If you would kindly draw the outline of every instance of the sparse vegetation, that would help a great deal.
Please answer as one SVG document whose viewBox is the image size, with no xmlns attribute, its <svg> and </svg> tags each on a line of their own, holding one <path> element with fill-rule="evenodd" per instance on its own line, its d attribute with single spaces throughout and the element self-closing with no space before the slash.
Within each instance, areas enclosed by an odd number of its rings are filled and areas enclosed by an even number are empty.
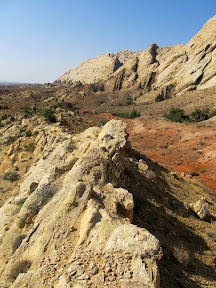
<svg viewBox="0 0 216 288">
<path fill-rule="evenodd" d="M 210 117 L 212 117 L 216 116 L 216 109 L 212 111 L 210 115 Z"/>
<path fill-rule="evenodd" d="M 135 118 L 140 117 L 140 112 L 136 111 L 138 110 L 133 109 L 132 111 L 128 112 L 116 112 L 115 115 L 122 118 L 126 118 L 131 119 Z"/>
<path fill-rule="evenodd" d="M 132 97 L 131 96 L 127 98 L 127 100 L 126 105 L 130 105 L 134 104 L 134 101 Z"/>
<path fill-rule="evenodd" d="M 17 137 L 15 136 L 10 136 L 7 138 L 7 142 L 6 142 L 8 145 L 11 144 L 16 141 Z"/>
<path fill-rule="evenodd" d="M 31 261 L 23 259 L 23 260 L 18 261 L 18 262 L 13 265 L 10 272 L 9 277 L 10 280 L 15 281 L 19 274 L 22 273 L 26 273 L 30 267 L 31 265 Z"/>
<path fill-rule="evenodd" d="M 16 238 L 12 244 L 12 252 L 15 253 L 15 252 L 19 247 L 21 244 L 24 238 L 26 238 L 26 235 L 22 234 L 20 235 Z"/>
<path fill-rule="evenodd" d="M 0 105 L 0 110 L 6 110 L 10 108 L 6 105 L 2 106 L 4 105 Z"/>
<path fill-rule="evenodd" d="M 12 182 L 17 181 L 19 178 L 19 174 L 15 172 L 6 172 L 3 177 L 4 180 Z"/>
<path fill-rule="evenodd" d="M 56 117 L 53 110 L 51 109 L 45 109 L 42 111 L 42 115 L 44 116 L 46 122 L 53 123 L 57 122 L 56 121 Z"/>
<path fill-rule="evenodd" d="M 192 178 L 194 176 L 199 176 L 199 173 L 195 171 L 192 171 L 191 174 Z"/>
<path fill-rule="evenodd" d="M 105 125 L 109 120 L 105 118 L 102 118 L 97 121 L 97 126 L 100 127 Z"/>
<path fill-rule="evenodd" d="M 152 170 L 148 170 L 147 173 L 147 177 L 153 181 L 155 181 L 157 177 L 156 173 Z"/>
<path fill-rule="evenodd" d="M 188 249 L 187 249 L 181 244 L 182 245 L 175 246 L 174 245 L 173 250 L 172 252 L 175 259 L 180 263 L 185 266 L 187 266 L 189 264 L 190 258 L 190 253 Z"/>
<path fill-rule="evenodd" d="M 25 133 L 26 137 L 31 137 L 32 135 L 32 134 L 31 130 L 27 130 Z"/>
<path fill-rule="evenodd" d="M 35 148 L 34 143 L 35 142 L 32 142 L 28 144 L 23 145 L 25 146 L 23 147 L 27 150 L 25 151 L 33 152 Z"/>
<path fill-rule="evenodd" d="M 210 118 L 209 113 L 209 109 L 199 110 L 201 109 L 195 109 L 195 111 L 191 113 L 191 119 L 194 121 L 198 121 L 196 122 L 206 120 Z"/>
<path fill-rule="evenodd" d="M 165 112 L 164 117 L 174 122 L 186 122 L 190 120 L 189 116 L 187 115 L 185 115 L 185 111 L 183 109 L 177 108 L 171 108 L 169 113 L 168 114 L 166 113 Z"/>
<path fill-rule="evenodd" d="M 184 110 L 179 108 L 171 108 L 169 113 L 168 114 L 166 113 L 165 112 L 164 117 L 174 122 L 196 122 L 207 120 L 212 117 L 216 115 L 216 110 L 212 111 L 212 113 L 209 113 L 209 108 L 203 109 L 204 110 L 199 109 L 195 109 L 190 115 L 186 115 Z M 196 127 L 198 128 L 202 127 L 200 125 Z"/>
<path fill-rule="evenodd" d="M 74 143 L 69 143 L 67 147 L 66 148 L 67 151 L 70 152 L 71 152 L 76 149 L 76 145 L 72 144 Z"/>
</svg>

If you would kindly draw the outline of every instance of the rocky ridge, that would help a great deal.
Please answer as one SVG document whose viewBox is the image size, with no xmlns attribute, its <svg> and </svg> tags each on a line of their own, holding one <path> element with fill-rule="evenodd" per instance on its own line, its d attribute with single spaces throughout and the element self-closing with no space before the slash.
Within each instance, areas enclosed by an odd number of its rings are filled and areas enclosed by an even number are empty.
<svg viewBox="0 0 216 288">
<path fill-rule="evenodd" d="M 121 51 L 115 55 L 111 53 L 102 55 L 96 58 L 84 62 L 76 68 L 69 71 L 59 78 L 56 83 L 71 84 L 80 80 L 83 84 L 97 83 L 99 81 L 104 81 L 104 90 L 109 91 L 131 88 L 141 87 L 144 93 L 153 90 L 158 90 L 160 97 L 166 98 L 189 91 L 203 89 L 216 85 L 216 72 L 215 68 L 216 54 L 216 15 L 204 25 L 204 27 L 185 45 L 178 45 L 170 47 L 159 47 L 153 43 L 149 49 L 135 53 L 127 51 Z"/>
<path fill-rule="evenodd" d="M 79 134 L 68 134 L 75 129 L 69 125 L 72 120 L 81 124 L 79 119 L 67 115 L 59 117 L 59 123 L 49 125 L 39 117 L 35 129 L 40 131 L 34 140 L 35 145 L 33 153 L 27 152 L 22 149 L 23 142 L 27 144 L 25 137 L 20 137 L 9 146 L 1 146 L 8 149 L 0 168 L 12 172 L 11 161 L 20 168 L 19 173 L 20 177 L 15 183 L 14 190 L 10 192 L 10 198 L 0 207 L 0 287 L 9 287 L 76 287 L 174 287 L 179 283 L 188 287 L 196 287 L 197 280 L 203 288 L 208 281 L 209 287 L 214 287 L 216 276 L 212 268 L 216 259 L 214 233 L 216 209 L 215 202 L 211 196 L 185 176 L 177 173 L 171 173 L 132 149 L 129 141 L 125 123 L 118 120 L 112 120 L 102 127 L 92 127 Z M 32 129 L 36 122 L 31 119 L 23 119 L 21 127 L 25 125 Z M 9 133 L 20 129 L 19 125 L 13 125 L 6 131 Z M 29 168 L 24 174 L 25 165 L 29 164 Z M 7 133 L 0 138 L 7 140 Z"/>
<path fill-rule="evenodd" d="M 118 52 L 117 54 L 107 53 L 103 54 L 98 57 L 84 61 L 76 68 L 70 70 L 56 80 L 56 83 L 73 84 L 77 82 L 81 82 L 83 84 L 88 84 L 95 83 L 102 80 L 106 80 L 110 76 L 121 66 L 132 58 L 133 58 L 136 53 L 126 50 Z"/>
<path fill-rule="evenodd" d="M 43 142 L 43 136 L 39 142 L 45 144 L 45 152 L 42 158 L 33 165 L 22 180 L 20 188 L 13 193 L 18 195 L 9 199 L 0 209 L 1 219 L 1 280 L 1 287 L 24 287 L 29 283 L 34 287 L 98 287 L 110 285 L 114 287 L 125 287 L 125 285 L 140 287 L 159 287 L 159 274 L 157 266 L 157 262 L 162 256 L 159 240 L 145 229 L 132 225 L 134 203 L 132 194 L 120 186 L 120 181 L 126 181 L 125 169 L 133 160 L 129 158 L 130 145 L 127 141 L 126 124 L 116 120 L 111 120 L 103 128 L 93 127 L 59 144 L 57 137 L 53 136 L 51 141 Z M 30 269 L 12 277 L 11 272 L 14 266 L 29 260 Z M 20 236 L 22 240 L 16 248 L 11 250 L 11 246 Z M 19 200 L 24 202 L 19 211 L 16 204 Z M 56 127 L 51 133 L 56 135 Z"/>
</svg>

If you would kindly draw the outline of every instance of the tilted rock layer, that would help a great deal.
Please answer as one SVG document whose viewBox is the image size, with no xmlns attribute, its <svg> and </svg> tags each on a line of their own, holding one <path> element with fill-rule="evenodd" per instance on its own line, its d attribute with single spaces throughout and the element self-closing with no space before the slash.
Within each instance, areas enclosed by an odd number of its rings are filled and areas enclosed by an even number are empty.
<svg viewBox="0 0 216 288">
<path fill-rule="evenodd" d="M 0 287 L 43 287 L 105 287 L 109 285 L 116 287 L 159 287 L 160 282 L 157 261 L 161 258 L 162 254 L 159 241 L 145 229 L 132 225 L 134 203 L 132 194 L 119 185 L 124 182 L 124 172 L 133 160 L 129 158 L 130 146 L 127 140 L 126 124 L 116 120 L 110 120 L 103 128 L 93 127 L 62 142 L 55 138 L 56 131 L 52 130 L 52 149 L 48 149 L 41 159 L 32 166 L 22 181 L 17 196 L 10 199 L 0 208 L 1 230 L 0 270 L 1 276 Z M 23 265 L 24 261 L 28 264 L 28 270 L 21 270 L 17 275 L 14 271 L 14 267 Z M 17 203 L 23 199 L 24 204 L 17 210 Z M 50 141 L 44 141 L 42 146 L 50 145 Z M 39 154 L 41 147 L 36 147 Z"/>
<path fill-rule="evenodd" d="M 179 45 L 161 48 L 154 44 L 147 50 L 136 53 L 121 51 L 115 55 L 111 53 L 102 55 L 96 58 L 85 61 L 78 67 L 67 72 L 56 81 L 59 83 L 73 83 L 80 80 L 83 84 L 90 83 L 95 83 L 103 79 L 105 88 L 108 91 L 118 90 L 124 88 L 128 88 L 137 84 L 144 89 L 148 91 L 152 89 L 162 89 L 162 95 L 175 95 L 191 90 L 208 88 L 216 84 L 216 16 L 215 16 L 207 22 L 201 30 L 191 39 L 187 45 Z"/>
</svg>

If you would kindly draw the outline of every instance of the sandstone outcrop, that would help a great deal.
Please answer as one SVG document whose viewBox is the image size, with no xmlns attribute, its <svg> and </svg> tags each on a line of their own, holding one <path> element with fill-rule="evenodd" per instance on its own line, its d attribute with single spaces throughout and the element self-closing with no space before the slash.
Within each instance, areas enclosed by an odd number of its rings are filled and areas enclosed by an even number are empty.
<svg viewBox="0 0 216 288">
<path fill-rule="evenodd" d="M 136 88 L 141 87 L 145 93 L 151 90 L 160 90 L 160 100 L 166 99 L 175 95 L 183 93 L 187 91 L 203 89 L 216 85 L 216 37 L 216 16 L 215 16 L 207 22 L 201 30 L 191 39 L 187 45 L 178 45 L 170 47 L 159 47 L 155 44 L 152 44 L 149 49 L 135 53 L 129 52 L 121 51 L 115 55 L 111 53 L 102 55 L 96 58 L 86 61 L 76 68 L 71 70 L 62 76 L 56 81 L 59 83 L 70 83 L 80 81 L 84 84 L 87 83 L 94 83 L 100 80 L 105 81 L 104 86 L 106 91 L 113 91 L 122 89 L 126 89 L 133 86 Z"/>
<path fill-rule="evenodd" d="M 135 54 L 127 50 L 125 50 L 117 53 L 118 54 L 109 53 L 103 54 L 98 57 L 91 59 L 87 60 L 82 63 L 76 68 L 70 70 L 56 80 L 56 83 L 66 83 L 73 84 L 79 81 L 84 84 L 88 84 L 95 83 L 101 80 L 105 80 L 121 66 L 126 62 L 131 59 Z"/>
<path fill-rule="evenodd" d="M 111 120 L 103 127 L 92 127 L 79 134 L 75 135 L 64 141 L 54 141 L 55 132 L 59 135 L 57 127 L 52 130 L 52 135 L 48 135 L 45 142 L 44 135 L 37 143 L 36 151 L 40 155 L 40 145 L 46 146 L 52 140 L 52 146 L 29 170 L 22 180 L 17 196 L 10 199 L 0 208 L 1 230 L 0 270 L 1 276 L 0 287 L 25 287 L 30 284 L 34 287 L 103 287 L 109 285 L 116 287 L 159 287 L 160 279 L 157 264 L 162 255 L 159 241 L 149 232 L 132 224 L 134 204 L 133 195 L 120 185 L 124 182 L 125 170 L 130 165 L 138 165 L 129 157 L 130 145 L 127 140 L 126 124 L 116 120 Z M 22 270 L 14 276 L 15 265 L 25 265 L 21 263 L 28 263 L 28 270 Z M 23 199 L 23 204 L 18 210 L 16 203 Z M 144 162 L 139 168 L 143 169 Z"/>
<path fill-rule="evenodd" d="M 190 205 L 193 210 L 197 215 L 200 219 L 208 222 L 211 222 L 212 216 L 208 210 L 206 206 L 203 202 L 202 200 L 198 200 L 195 204 L 192 204 Z"/>
</svg>

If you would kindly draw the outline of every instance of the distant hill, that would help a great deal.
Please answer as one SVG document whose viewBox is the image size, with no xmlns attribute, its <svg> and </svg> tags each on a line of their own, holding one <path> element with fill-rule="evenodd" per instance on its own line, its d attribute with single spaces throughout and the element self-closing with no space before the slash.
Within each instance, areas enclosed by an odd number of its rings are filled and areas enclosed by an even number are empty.
<svg viewBox="0 0 216 288">
<path fill-rule="evenodd" d="M 24 84 L 26 83 L 22 83 L 17 81 L 9 82 L 11 81 L 0 80 L 0 84 L 3 85 L 19 85 Z"/>
</svg>

